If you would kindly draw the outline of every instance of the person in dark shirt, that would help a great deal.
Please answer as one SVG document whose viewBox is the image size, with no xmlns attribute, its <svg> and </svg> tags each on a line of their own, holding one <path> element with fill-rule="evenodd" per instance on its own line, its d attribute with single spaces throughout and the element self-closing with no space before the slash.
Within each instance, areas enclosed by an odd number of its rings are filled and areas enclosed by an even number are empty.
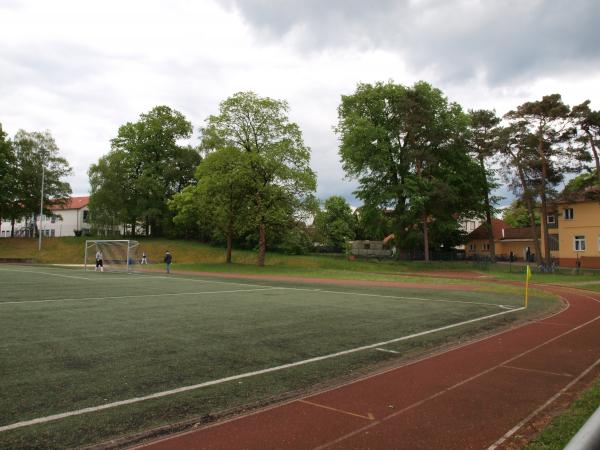
<svg viewBox="0 0 600 450">
<path fill-rule="evenodd" d="M 172 260 L 172 256 L 170 252 L 168 250 L 166 252 L 165 251 L 164 262 L 166 266 L 166 273 L 169 274 L 170 272 L 170 268 Z"/>
</svg>

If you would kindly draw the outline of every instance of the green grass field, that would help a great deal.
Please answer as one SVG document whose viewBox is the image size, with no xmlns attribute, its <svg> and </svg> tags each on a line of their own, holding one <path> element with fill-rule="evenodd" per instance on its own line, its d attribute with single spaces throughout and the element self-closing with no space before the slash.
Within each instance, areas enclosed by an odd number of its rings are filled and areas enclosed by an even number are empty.
<svg viewBox="0 0 600 450">
<path fill-rule="evenodd" d="M 85 445 L 192 418 L 207 421 L 223 413 L 259 405 L 344 379 L 349 379 L 390 361 L 403 359 L 558 308 L 560 302 L 546 295 L 533 295 L 528 311 L 512 311 L 523 304 L 520 288 L 479 284 L 476 291 L 443 291 L 389 287 L 366 287 L 218 279 L 185 275 L 96 273 L 48 266 L 0 265 L 0 339 L 2 391 L 0 397 L 0 448 L 64 448 Z M 13 424 L 159 393 L 159 397 L 8 430 Z M 202 384 L 211 384 L 174 394 L 165 391 Z M 376 346 L 399 353 L 379 351 Z M 299 363 L 280 370 L 278 366 Z M 418 332 L 423 335 L 405 340 Z M 470 319 L 472 323 L 454 326 Z M 252 371 L 266 371 L 249 376 Z"/>
</svg>

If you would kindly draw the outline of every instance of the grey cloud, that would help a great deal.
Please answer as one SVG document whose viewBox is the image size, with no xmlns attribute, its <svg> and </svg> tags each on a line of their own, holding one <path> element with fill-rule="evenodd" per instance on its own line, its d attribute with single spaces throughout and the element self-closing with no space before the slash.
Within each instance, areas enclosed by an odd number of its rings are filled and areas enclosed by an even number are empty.
<svg viewBox="0 0 600 450">
<path fill-rule="evenodd" d="M 596 23 L 600 15 L 600 2 L 585 0 L 510 0 L 489 2 L 473 0 L 386 0 L 367 2 L 359 0 L 332 0 L 325 2 L 314 0 L 299 2 L 288 0 L 276 2 L 265 0 L 226 0 L 226 4 L 238 10 L 250 25 L 263 35 L 275 39 L 294 37 L 293 42 L 304 50 L 318 51 L 331 47 L 383 48 L 402 54 L 413 69 L 429 69 L 440 80 L 445 82 L 462 81 L 475 77 L 482 77 L 494 86 L 547 73 L 556 74 L 583 69 L 596 70 L 600 68 L 600 52 L 597 46 L 600 36 L 600 28 Z"/>
</svg>

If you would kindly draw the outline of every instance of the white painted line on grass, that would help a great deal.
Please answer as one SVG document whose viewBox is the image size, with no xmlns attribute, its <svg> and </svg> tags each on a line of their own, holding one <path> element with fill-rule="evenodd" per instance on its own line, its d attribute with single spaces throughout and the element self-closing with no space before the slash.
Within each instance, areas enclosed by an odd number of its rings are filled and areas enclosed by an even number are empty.
<svg viewBox="0 0 600 450">
<path fill-rule="evenodd" d="M 108 300 L 117 300 L 131 298 L 161 297 L 174 296 L 200 295 L 205 294 L 237 293 L 242 292 L 250 292 L 272 290 L 277 290 L 277 287 L 267 287 L 269 288 L 245 289 L 232 290 L 210 291 L 192 292 L 172 293 L 150 294 L 141 294 L 121 296 L 97 297 L 73 298 L 50 299 L 42 300 L 13 301 L 5 302 L 0 302 L 0 305 L 11 304 L 18 304 L 41 303 L 51 302 L 74 301 Z"/>
<path fill-rule="evenodd" d="M 421 332 L 389 340 L 312 358 L 268 368 L 231 376 L 206 382 L 151 394 L 144 396 L 118 401 L 96 406 L 66 412 L 29 420 L 18 422 L 0 427 L 0 432 L 2 432 L 57 420 L 65 418 L 108 409 L 177 394 L 202 388 L 273 372 L 289 368 L 325 360 L 366 350 L 384 346 L 393 343 L 403 341 L 472 323 L 473 323 L 526 309 L 524 308 L 520 308 L 501 312 L 468 320 Z"/>
<path fill-rule="evenodd" d="M 381 348 L 376 348 L 374 349 L 383 352 L 391 353 L 395 354 L 399 354 L 400 352 L 392 350 Z"/>
<path fill-rule="evenodd" d="M 41 274 L 60 277 L 77 279 L 90 280 L 90 278 L 78 276 L 68 275 L 58 274 L 46 272 L 34 271 L 26 270 L 4 269 L 0 269 L 0 271 L 10 272 L 27 273 Z"/>
<path fill-rule="evenodd" d="M 509 309 L 510 307 L 493 303 L 477 302 L 462 300 L 454 300 L 434 298 L 426 298 L 416 297 L 400 296 L 377 294 L 342 291 L 325 290 L 319 289 L 319 290 L 303 288 L 289 288 L 287 287 L 282 289 L 306 291 L 316 291 L 324 293 L 361 296 L 381 298 L 412 300 L 431 302 L 454 303 L 469 304 L 500 307 L 504 309 Z"/>
</svg>

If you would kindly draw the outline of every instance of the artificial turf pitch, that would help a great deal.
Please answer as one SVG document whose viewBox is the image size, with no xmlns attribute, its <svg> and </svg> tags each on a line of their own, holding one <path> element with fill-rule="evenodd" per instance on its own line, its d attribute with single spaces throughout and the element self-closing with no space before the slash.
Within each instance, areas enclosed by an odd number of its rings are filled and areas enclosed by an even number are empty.
<svg viewBox="0 0 600 450">
<path fill-rule="evenodd" d="M 522 297 L 516 293 L 481 291 L 462 292 L 390 287 L 352 287 L 201 278 L 187 275 L 99 273 L 53 267 L 0 265 L 0 448 L 69 447 L 84 445 L 195 417 L 210 420 L 213 413 L 259 403 L 339 377 L 346 377 L 369 366 L 406 355 L 418 349 L 431 348 L 473 332 L 491 328 L 518 318 L 524 312 L 507 310 L 522 306 Z M 159 397 L 11 429 L 13 424 L 156 394 L 164 393 Z M 381 348 L 372 345 L 504 312 L 506 314 L 392 343 Z M 254 375 L 249 374 L 329 355 L 335 356 Z M 174 394 L 168 391 L 198 385 L 203 386 Z"/>
</svg>

